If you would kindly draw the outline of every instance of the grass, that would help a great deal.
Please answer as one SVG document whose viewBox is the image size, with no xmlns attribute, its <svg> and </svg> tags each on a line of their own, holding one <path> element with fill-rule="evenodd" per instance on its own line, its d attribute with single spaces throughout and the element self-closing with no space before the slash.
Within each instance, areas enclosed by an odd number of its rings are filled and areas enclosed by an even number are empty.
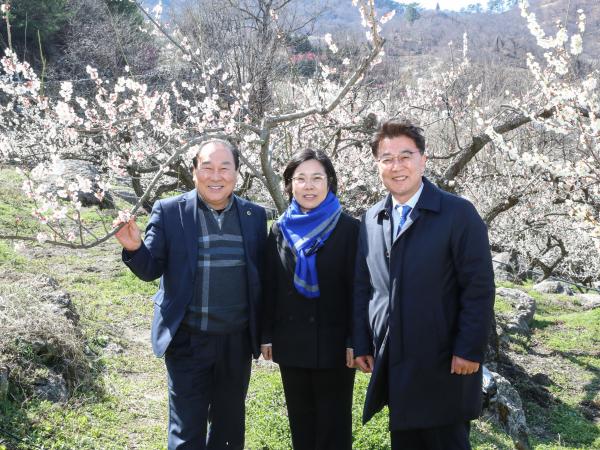
<svg viewBox="0 0 600 450">
<path fill-rule="evenodd" d="M 592 420 L 584 414 L 586 404 L 595 402 L 597 412 L 600 402 L 600 309 L 581 311 L 575 297 L 563 295 L 541 294 L 534 290 L 530 282 L 522 286 L 511 286 L 525 292 L 536 300 L 536 312 L 532 325 L 532 333 L 530 337 L 518 336 L 511 337 L 510 347 L 513 352 L 523 355 L 535 355 L 542 351 L 538 358 L 531 357 L 525 370 L 531 374 L 542 373 L 548 376 L 552 383 L 547 389 L 551 395 L 551 404 L 542 406 L 534 399 L 524 398 L 524 406 L 529 427 L 534 431 L 531 437 L 532 446 L 537 450 L 572 449 L 585 449 L 600 448 L 600 424 Z"/>
<path fill-rule="evenodd" d="M 510 313 L 513 309 L 512 304 L 505 300 L 500 296 L 496 296 L 494 306 L 494 310 L 496 314 L 505 314 Z"/>
</svg>

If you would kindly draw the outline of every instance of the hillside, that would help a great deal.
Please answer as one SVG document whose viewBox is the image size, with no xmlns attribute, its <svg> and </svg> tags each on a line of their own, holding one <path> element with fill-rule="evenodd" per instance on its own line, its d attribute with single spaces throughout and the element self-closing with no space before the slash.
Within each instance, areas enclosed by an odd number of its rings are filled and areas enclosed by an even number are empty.
<svg viewBox="0 0 600 450">
<path fill-rule="evenodd" d="M 410 25 L 400 12 L 384 27 L 384 35 L 387 39 L 386 52 L 388 56 L 416 55 L 447 56 L 449 41 L 460 49 L 463 33 L 467 31 L 469 38 L 469 55 L 472 60 L 500 60 L 510 65 L 523 66 L 525 53 L 538 51 L 518 8 L 499 14 L 486 13 L 474 14 L 445 11 L 421 10 L 419 19 Z M 543 28 L 547 34 L 555 34 L 557 18 L 567 25 L 569 32 L 575 32 L 577 27 L 578 9 L 582 9 L 586 15 L 586 31 L 584 37 L 584 50 L 581 59 L 591 64 L 595 63 L 600 56 L 600 2 L 593 0 L 531 0 L 529 10 L 537 15 Z M 323 12 L 318 19 L 315 26 L 314 34 L 335 33 L 340 37 L 349 36 L 354 38 L 360 36 L 360 16 L 349 0 L 337 2 L 328 1 L 324 3 Z M 301 3 L 308 9 L 314 4 L 309 0 Z"/>
</svg>

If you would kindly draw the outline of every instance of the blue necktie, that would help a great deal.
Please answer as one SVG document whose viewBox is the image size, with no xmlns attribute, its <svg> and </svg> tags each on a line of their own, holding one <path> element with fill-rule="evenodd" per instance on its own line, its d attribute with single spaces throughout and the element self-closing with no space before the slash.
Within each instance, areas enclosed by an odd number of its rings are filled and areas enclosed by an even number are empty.
<svg viewBox="0 0 600 450">
<path fill-rule="evenodd" d="M 402 207 L 401 216 L 397 229 L 396 236 L 398 236 L 403 227 L 412 208 L 411 207 L 407 205 L 403 205 Z M 397 205 L 395 207 L 398 211 L 401 205 Z"/>
</svg>

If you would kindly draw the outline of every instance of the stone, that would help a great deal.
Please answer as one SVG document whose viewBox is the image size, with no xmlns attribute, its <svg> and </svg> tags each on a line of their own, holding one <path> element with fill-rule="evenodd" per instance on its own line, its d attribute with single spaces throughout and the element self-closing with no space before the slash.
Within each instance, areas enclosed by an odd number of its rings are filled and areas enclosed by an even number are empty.
<svg viewBox="0 0 600 450">
<path fill-rule="evenodd" d="M 68 391 L 66 383 L 64 379 L 61 375 L 49 370 L 46 375 L 37 379 L 33 386 L 33 390 L 36 396 L 39 398 L 53 402 L 62 403 L 66 402 L 68 399 Z"/>
<path fill-rule="evenodd" d="M 517 275 L 518 271 L 518 262 L 515 257 L 513 253 L 509 252 L 502 252 L 492 256 L 493 268 L 494 272 L 496 281 L 516 281 L 518 277 Z"/>
<path fill-rule="evenodd" d="M 120 355 L 124 353 L 124 350 L 122 346 L 116 343 L 112 342 L 109 342 L 104 348 L 104 353 L 108 355 Z"/>
<path fill-rule="evenodd" d="M 577 297 L 584 309 L 589 310 L 594 309 L 600 307 L 600 294 L 587 293 L 585 294 L 579 294 Z"/>
<path fill-rule="evenodd" d="M 74 324 L 77 324 L 80 318 L 75 309 L 72 303 L 70 296 L 67 292 L 58 290 L 44 293 L 41 295 L 41 299 L 47 302 L 48 307 L 53 314 L 62 315 Z"/>
<path fill-rule="evenodd" d="M 9 386 L 9 368 L 4 366 L 0 366 L 0 401 L 3 401 L 7 399 Z"/>
<path fill-rule="evenodd" d="M 509 333 L 529 334 L 530 330 L 530 325 L 533 319 L 536 309 L 535 299 L 523 292 L 517 289 L 507 288 L 496 288 L 496 295 L 502 298 L 513 306 L 513 312 L 504 315 L 506 319 L 502 327 Z"/>
<path fill-rule="evenodd" d="M 545 280 L 541 282 L 534 285 L 533 288 L 536 291 L 541 293 L 556 294 L 563 294 L 571 296 L 574 295 L 573 290 L 566 284 L 560 281 L 550 280 Z"/>
<path fill-rule="evenodd" d="M 59 178 L 64 178 L 67 184 L 73 181 L 76 181 L 78 176 L 91 182 L 92 188 L 92 192 L 77 192 L 78 201 L 84 206 L 98 206 L 101 208 L 114 208 L 114 201 L 110 192 L 105 192 L 104 198 L 100 200 L 96 197 L 94 193 L 98 188 L 97 181 L 99 177 L 99 172 L 94 165 L 86 161 L 67 159 L 69 160 L 62 160 L 60 169 L 54 174 L 49 174 L 47 181 L 58 192 L 60 188 L 56 186 Z"/>
<path fill-rule="evenodd" d="M 519 450 L 529 450 L 530 448 L 528 427 L 520 396 L 517 391 L 508 380 L 497 373 L 489 370 L 483 365 L 484 393 L 484 415 L 495 421 L 499 425 L 500 425 L 513 441 L 515 448 Z"/>
</svg>

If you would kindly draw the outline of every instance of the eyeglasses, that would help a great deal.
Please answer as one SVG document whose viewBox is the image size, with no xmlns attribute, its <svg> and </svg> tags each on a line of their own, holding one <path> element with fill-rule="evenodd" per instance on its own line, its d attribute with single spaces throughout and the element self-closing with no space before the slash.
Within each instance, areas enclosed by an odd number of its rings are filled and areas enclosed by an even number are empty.
<svg viewBox="0 0 600 450">
<path fill-rule="evenodd" d="M 327 178 L 323 175 L 315 175 L 309 178 L 303 176 L 293 177 L 292 180 L 294 184 L 301 187 L 306 185 L 309 181 L 313 186 L 321 186 L 326 183 Z"/>
<path fill-rule="evenodd" d="M 392 167 L 396 160 L 400 165 L 407 165 L 412 159 L 413 155 L 421 152 L 417 151 L 407 151 L 409 150 L 401 152 L 399 155 L 392 156 L 394 155 L 386 155 L 381 158 L 377 160 L 382 166 L 387 167 Z"/>
</svg>

